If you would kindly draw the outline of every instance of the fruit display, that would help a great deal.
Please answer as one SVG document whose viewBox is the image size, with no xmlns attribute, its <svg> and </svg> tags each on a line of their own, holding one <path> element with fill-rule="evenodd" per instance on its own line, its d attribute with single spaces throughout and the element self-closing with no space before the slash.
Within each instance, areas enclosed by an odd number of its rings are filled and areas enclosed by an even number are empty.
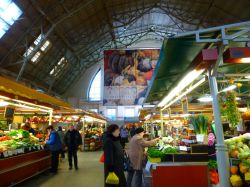
<svg viewBox="0 0 250 187">
<path fill-rule="evenodd" d="M 250 110 L 246 111 L 246 112 L 242 114 L 242 119 L 245 120 L 250 120 Z"/>
<path fill-rule="evenodd" d="M 227 145 L 229 152 L 229 157 L 235 159 L 239 160 L 239 165 L 232 165 L 230 168 L 231 178 L 230 176 L 230 181 L 233 187 L 239 187 L 243 186 L 244 182 L 250 180 L 249 175 L 250 177 L 250 133 L 246 133 L 246 134 L 240 136 L 225 140 L 225 144 Z"/>
<path fill-rule="evenodd" d="M 88 138 L 92 138 L 90 137 L 96 136 L 100 137 L 103 133 L 103 129 L 101 128 L 90 128 L 85 131 L 85 136 L 83 137 Z"/>
</svg>

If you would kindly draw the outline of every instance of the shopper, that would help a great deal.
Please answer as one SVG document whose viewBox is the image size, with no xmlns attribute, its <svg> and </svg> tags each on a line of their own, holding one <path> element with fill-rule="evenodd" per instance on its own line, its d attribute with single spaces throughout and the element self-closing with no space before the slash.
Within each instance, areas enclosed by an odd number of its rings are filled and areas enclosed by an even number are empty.
<svg viewBox="0 0 250 187">
<path fill-rule="evenodd" d="M 144 148 L 156 145 L 157 141 L 159 140 L 158 138 L 150 141 L 147 141 L 143 139 L 144 133 L 144 129 L 140 127 L 135 130 L 135 134 L 131 140 L 130 141 L 128 149 L 128 153 L 131 164 L 133 169 L 129 171 L 128 170 L 128 175 L 127 179 L 128 187 L 131 187 L 134 174 L 135 172 L 135 187 L 141 187 L 142 185 L 142 172 L 145 160 L 146 160 L 146 157 Z"/>
<path fill-rule="evenodd" d="M 126 187 L 126 179 L 124 173 L 124 155 L 122 147 L 120 141 L 120 136 L 119 138 L 120 130 L 118 126 L 119 125 L 113 124 L 109 126 L 108 126 L 104 144 L 104 162 L 105 176 L 105 180 L 110 172 L 115 172 L 115 173 L 119 179 L 119 185 L 114 185 L 106 184 L 105 182 L 105 187 L 113 187 L 111 186 L 118 187 Z"/>
<path fill-rule="evenodd" d="M 135 125 L 132 125 L 131 129 L 130 130 L 130 137 L 132 138 L 135 134 L 135 128 L 136 130 Z"/>
<path fill-rule="evenodd" d="M 61 126 L 59 126 L 58 129 L 58 131 L 57 131 L 59 135 L 60 139 L 62 143 L 62 148 L 60 154 L 61 154 L 61 158 L 65 158 L 65 150 L 64 137 L 65 135 Z"/>
<path fill-rule="evenodd" d="M 125 147 L 125 145 L 128 141 L 128 139 L 129 133 L 127 128 L 125 124 L 124 126 L 122 126 L 120 133 L 121 140 L 121 144 L 124 150 Z"/>
<path fill-rule="evenodd" d="M 49 126 L 48 128 L 47 126 L 48 134 L 48 140 L 46 141 L 46 145 L 48 145 L 49 149 L 51 152 L 51 172 L 53 173 L 57 173 L 59 161 L 59 155 L 60 151 L 62 148 L 62 143 L 60 139 L 59 134 L 54 130 L 53 126 Z"/>
<path fill-rule="evenodd" d="M 78 164 L 77 151 L 79 146 L 82 145 L 82 138 L 78 130 L 74 129 L 74 126 L 72 125 L 70 125 L 69 129 L 65 135 L 64 140 L 65 145 L 67 149 L 68 153 L 69 170 L 71 170 L 73 165 L 72 162 L 72 156 L 74 159 L 74 166 L 77 171 L 78 169 Z"/>
</svg>

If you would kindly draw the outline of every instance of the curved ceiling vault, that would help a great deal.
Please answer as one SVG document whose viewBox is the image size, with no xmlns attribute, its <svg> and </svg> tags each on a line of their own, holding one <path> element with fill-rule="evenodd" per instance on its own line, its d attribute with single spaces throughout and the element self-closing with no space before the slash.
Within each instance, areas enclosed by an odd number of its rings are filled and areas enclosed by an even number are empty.
<svg viewBox="0 0 250 187">
<path fill-rule="evenodd" d="M 15 2 L 23 12 L 21 16 L 4 36 L 0 40 L 0 73 L 25 82 L 33 87 L 42 89 L 46 92 L 54 93 L 60 95 L 64 93 L 77 79 L 86 69 L 95 63 L 99 62 L 103 55 L 103 50 L 111 48 L 125 48 L 136 42 L 143 40 L 152 39 L 163 40 L 164 37 L 170 37 L 182 32 L 204 28 L 249 20 L 250 16 L 250 12 L 245 9 L 250 6 L 250 2 L 246 0 L 234 1 L 236 0 L 83 0 L 56 0 L 52 1 L 46 0 L 16 0 Z M 46 40 L 50 42 L 48 50 L 42 52 L 41 47 Z M 36 62 L 32 62 L 32 58 L 39 51 L 40 55 Z M 24 55 L 25 51 L 32 45 L 32 50 L 30 55 Z M 34 41 L 42 33 L 42 39 L 34 46 Z"/>
</svg>

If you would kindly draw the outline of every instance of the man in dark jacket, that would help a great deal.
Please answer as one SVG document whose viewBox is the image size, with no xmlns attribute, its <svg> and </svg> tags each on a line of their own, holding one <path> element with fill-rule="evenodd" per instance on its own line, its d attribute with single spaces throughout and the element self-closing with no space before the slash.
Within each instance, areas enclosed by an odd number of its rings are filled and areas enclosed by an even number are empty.
<svg viewBox="0 0 250 187">
<path fill-rule="evenodd" d="M 77 152 L 79 145 L 82 145 L 82 138 L 79 132 L 76 129 L 75 130 L 73 125 L 70 125 L 69 130 L 67 132 L 64 137 L 64 142 L 66 146 L 68 151 L 68 156 L 69 168 L 71 171 L 72 167 L 72 157 L 74 157 L 74 165 L 76 170 L 78 170 L 78 163 Z"/>
<path fill-rule="evenodd" d="M 51 172 L 53 173 L 57 173 L 59 161 L 59 154 L 62 147 L 62 143 L 58 134 L 54 129 L 53 126 L 51 126 L 47 127 L 47 128 L 49 136 L 48 140 L 46 141 L 46 145 L 48 145 L 49 149 L 51 152 Z"/>
</svg>

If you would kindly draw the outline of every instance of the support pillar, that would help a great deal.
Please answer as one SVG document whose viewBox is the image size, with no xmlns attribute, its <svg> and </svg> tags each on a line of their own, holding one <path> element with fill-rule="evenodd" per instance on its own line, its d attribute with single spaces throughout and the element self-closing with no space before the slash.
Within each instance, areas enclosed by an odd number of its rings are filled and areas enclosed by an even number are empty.
<svg viewBox="0 0 250 187">
<path fill-rule="evenodd" d="M 160 121 L 161 125 L 161 136 L 164 137 L 165 135 L 164 125 L 163 120 L 163 112 L 164 111 L 160 110 L 160 119 L 161 123 Z"/>
<path fill-rule="evenodd" d="M 213 107 L 213 112 L 215 121 L 216 137 L 217 142 L 216 147 L 216 153 L 218 168 L 220 184 L 220 186 L 225 187 L 230 187 L 229 176 L 230 178 L 229 171 L 229 163 L 228 150 L 224 143 L 224 135 L 221 120 L 221 116 L 219 103 L 218 96 L 218 91 L 216 78 L 215 76 L 211 74 L 211 70 L 209 73 L 209 77 L 208 78 L 210 87 L 211 95 L 213 99 L 212 103 Z"/>
</svg>

